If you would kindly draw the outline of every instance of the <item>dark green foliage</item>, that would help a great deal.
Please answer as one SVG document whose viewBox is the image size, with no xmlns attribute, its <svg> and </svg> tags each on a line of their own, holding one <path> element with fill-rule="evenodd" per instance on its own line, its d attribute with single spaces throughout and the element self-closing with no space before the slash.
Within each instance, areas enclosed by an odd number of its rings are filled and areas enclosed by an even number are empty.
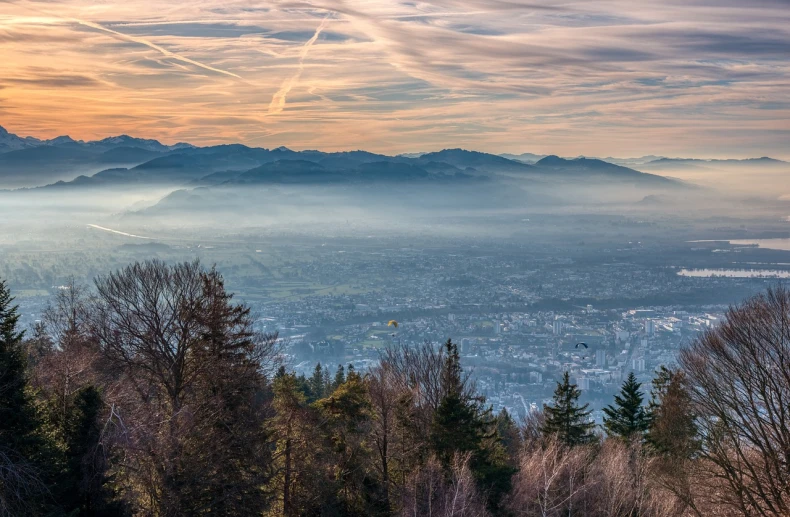
<svg viewBox="0 0 790 517">
<path fill-rule="evenodd" d="M 29 458 L 35 455 L 40 442 L 35 435 L 39 425 L 31 399 L 27 390 L 26 352 L 22 345 L 23 331 L 18 330 L 17 325 L 19 318 L 17 306 L 12 305 L 13 299 L 4 281 L 0 281 L 0 443 Z"/>
<path fill-rule="evenodd" d="M 333 390 L 336 389 L 345 382 L 345 374 L 343 364 L 339 364 L 334 378 L 333 385 Z"/>
<path fill-rule="evenodd" d="M 446 392 L 435 413 L 431 431 L 431 448 L 445 469 L 449 471 L 455 453 L 470 454 L 470 467 L 482 492 L 489 494 L 489 506 L 495 509 L 501 498 L 510 489 L 510 479 L 515 470 L 507 464 L 505 450 L 498 431 L 498 420 L 492 416 L 490 409 L 483 408 L 483 398 L 470 398 L 464 395 L 461 366 L 457 346 L 449 340 L 444 344 L 446 353 L 445 365 L 442 374 Z"/>
<path fill-rule="evenodd" d="M 653 381 L 653 386 L 647 412 L 648 426 L 646 441 L 650 448 L 660 454 L 680 458 L 692 458 L 699 448 L 698 432 L 691 400 L 683 381 L 683 373 L 662 366 Z"/>
<path fill-rule="evenodd" d="M 121 516 L 129 513 L 122 502 L 118 501 L 109 486 L 110 480 L 107 475 L 109 451 L 105 450 L 101 442 L 101 425 L 102 401 L 100 391 L 95 386 L 86 386 L 75 394 L 71 411 L 67 418 L 63 436 L 63 471 L 58 477 L 56 486 L 59 505 L 67 514 L 85 516 Z"/>
<path fill-rule="evenodd" d="M 326 441 L 332 447 L 331 470 L 331 481 L 335 488 L 336 500 L 335 505 L 340 511 L 340 515 L 371 515 L 369 506 L 375 499 L 369 497 L 380 489 L 367 474 L 367 466 L 370 459 L 366 441 L 370 429 L 370 400 L 367 388 L 361 376 L 352 370 L 341 385 L 329 396 L 314 404 L 324 417 L 323 429 Z"/>
<path fill-rule="evenodd" d="M 326 387 L 324 381 L 324 375 L 321 363 L 317 363 L 311 377 L 307 379 L 308 387 L 308 402 L 314 402 L 322 398 L 326 395 Z"/>
<path fill-rule="evenodd" d="M 609 436 L 616 436 L 627 440 L 643 436 L 647 430 L 649 422 L 643 404 L 644 399 L 640 389 L 642 384 L 637 382 L 635 375 L 632 371 L 622 386 L 620 393 L 615 396 L 615 403 L 604 408 L 604 426 Z"/>
<path fill-rule="evenodd" d="M 19 319 L 18 307 L 12 304 L 14 300 L 4 281 L 0 281 L 0 444 L 33 462 L 41 457 L 42 441 L 39 435 L 40 423 L 28 388 L 27 355 L 23 342 L 24 331 L 18 330 L 17 325 Z"/>
<path fill-rule="evenodd" d="M 522 446 L 522 440 L 520 430 L 509 413 L 506 409 L 502 409 L 496 418 L 496 426 L 498 438 L 504 448 L 505 456 L 510 465 L 515 466 L 517 462 L 519 452 Z"/>
<path fill-rule="evenodd" d="M 27 353 L 21 341 L 25 333 L 17 328 L 19 318 L 18 307 L 12 304 L 14 299 L 4 281 L 0 281 L 0 451 L 1 467 L 7 472 L 18 472 L 19 486 L 10 486 L 0 483 L 0 511 L 4 508 L 8 511 L 18 508 L 29 511 L 49 503 L 49 498 L 45 496 L 45 491 L 41 482 L 44 476 L 43 468 L 46 464 L 49 448 L 41 436 L 41 424 L 29 392 L 26 365 Z M 9 476 L 10 482 L 14 482 L 17 476 Z"/>
<path fill-rule="evenodd" d="M 579 406 L 578 402 L 581 392 L 576 385 L 570 383 L 569 373 L 565 372 L 562 381 L 557 383 L 552 404 L 544 406 L 545 421 L 542 427 L 542 434 L 547 437 L 556 436 L 561 443 L 568 446 L 574 446 L 592 442 L 595 437 L 593 433 L 594 423 L 590 421 L 591 411 L 587 409 L 589 405 Z"/>
</svg>

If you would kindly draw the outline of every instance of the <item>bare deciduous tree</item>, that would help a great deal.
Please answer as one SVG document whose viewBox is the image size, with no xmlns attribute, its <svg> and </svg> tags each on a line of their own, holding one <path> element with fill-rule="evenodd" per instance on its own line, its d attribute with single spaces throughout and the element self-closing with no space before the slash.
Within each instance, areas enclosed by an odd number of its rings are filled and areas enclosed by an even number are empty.
<svg viewBox="0 0 790 517">
<path fill-rule="evenodd" d="M 371 405 L 372 423 L 371 434 L 377 460 L 374 465 L 383 484 L 383 505 L 389 509 L 391 505 L 390 497 L 391 495 L 390 462 L 393 451 L 393 443 L 396 439 L 396 414 L 399 394 L 398 392 L 399 384 L 390 364 L 383 362 L 370 372 L 366 379 Z"/>
<path fill-rule="evenodd" d="M 452 462 L 449 480 L 440 462 L 435 458 L 431 458 L 410 477 L 405 491 L 400 513 L 401 517 L 420 517 L 424 516 L 437 517 L 488 517 L 489 515 L 477 489 L 474 477 L 469 467 L 470 454 L 456 454 Z"/>
<path fill-rule="evenodd" d="M 8 448 L 0 446 L 0 517 L 13 517 L 21 515 L 29 515 L 35 513 L 35 509 L 31 501 L 35 498 L 46 492 L 46 487 L 39 477 L 39 473 L 27 460 Z"/>
<path fill-rule="evenodd" d="M 387 348 L 384 352 L 381 362 L 387 364 L 391 371 L 403 388 L 413 391 L 416 397 L 415 402 L 419 406 L 427 408 L 432 412 L 436 410 L 446 394 L 447 388 L 444 384 L 443 372 L 446 359 L 446 352 L 444 347 L 436 347 L 427 341 L 421 347 L 411 348 L 402 345 Z M 475 385 L 467 373 L 462 379 L 462 398 L 471 399 L 476 398 Z"/>
<path fill-rule="evenodd" d="M 728 489 L 719 492 L 719 503 L 730 505 L 744 515 L 790 515 L 790 292 L 783 288 L 778 288 L 759 295 L 728 311 L 726 321 L 720 326 L 707 332 L 681 352 L 680 363 L 687 376 L 692 400 L 698 419 L 697 423 L 703 439 L 700 464 L 711 478 L 721 480 Z"/>
<path fill-rule="evenodd" d="M 128 474 L 127 489 L 138 492 L 137 500 L 145 502 L 146 510 L 161 515 L 178 515 L 191 512 L 231 512 L 245 501 L 247 509 L 255 506 L 254 499 L 264 497 L 260 488 L 267 474 L 266 458 L 270 451 L 262 429 L 264 410 L 261 394 L 267 371 L 276 356 L 277 335 L 261 335 L 254 332 L 249 308 L 233 304 L 221 277 L 214 269 L 206 271 L 198 262 L 169 265 L 156 261 L 135 264 L 96 280 L 97 296 L 91 307 L 89 330 L 105 359 L 107 369 L 119 375 L 118 389 L 105 396 L 113 409 L 114 429 L 122 431 L 123 467 Z"/>
<path fill-rule="evenodd" d="M 585 472 L 591 460 L 593 450 L 587 446 L 569 448 L 554 440 L 548 440 L 545 446 L 523 450 L 519 464 L 519 472 L 514 476 L 513 487 L 508 506 L 515 515 L 548 517 L 572 514 L 573 510 L 583 507 L 587 487 L 585 483 Z"/>
</svg>

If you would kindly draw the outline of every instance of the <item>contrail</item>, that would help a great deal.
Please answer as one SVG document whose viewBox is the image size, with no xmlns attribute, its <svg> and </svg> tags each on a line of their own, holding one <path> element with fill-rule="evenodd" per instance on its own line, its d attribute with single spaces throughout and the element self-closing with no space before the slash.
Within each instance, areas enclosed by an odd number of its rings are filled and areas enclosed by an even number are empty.
<svg viewBox="0 0 790 517">
<path fill-rule="evenodd" d="M 159 52 L 167 57 L 174 59 L 214 72 L 241 79 L 241 77 L 231 72 L 213 67 L 174 53 L 151 42 L 145 39 L 125 34 L 105 27 L 96 23 L 72 18 L 68 19 L 79 24 L 118 36 L 120 38 L 147 46 Z"/>
<path fill-rule="evenodd" d="M 318 38 L 325 26 L 328 14 L 322 20 L 312 37 L 303 45 L 299 56 L 298 69 L 291 77 L 284 82 L 280 89 L 274 95 L 268 109 L 268 115 L 273 115 L 281 113 L 285 106 L 287 96 L 291 89 L 298 81 L 304 69 L 304 61 L 308 54 L 310 49 Z"/>
</svg>

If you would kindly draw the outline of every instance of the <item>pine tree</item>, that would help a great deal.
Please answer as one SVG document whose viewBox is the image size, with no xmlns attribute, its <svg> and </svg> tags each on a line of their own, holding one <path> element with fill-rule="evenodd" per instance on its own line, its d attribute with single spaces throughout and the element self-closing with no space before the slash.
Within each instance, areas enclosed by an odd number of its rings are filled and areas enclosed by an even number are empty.
<svg viewBox="0 0 790 517">
<path fill-rule="evenodd" d="M 662 366 L 654 379 L 647 411 L 648 428 L 646 436 L 647 443 L 652 450 L 662 455 L 680 458 L 691 458 L 700 446 L 697 437 L 698 431 L 690 397 L 683 383 L 682 373 L 668 369 Z"/>
<path fill-rule="evenodd" d="M 331 444 L 331 455 L 328 460 L 332 474 L 335 496 L 324 501 L 324 513 L 337 513 L 341 515 L 373 515 L 378 513 L 375 494 L 379 493 L 381 489 L 368 474 L 367 466 L 371 460 L 370 449 L 366 441 L 370 427 L 371 415 L 371 405 L 369 393 L 365 382 L 361 376 L 352 370 L 347 376 L 345 382 L 330 394 L 313 405 L 323 414 L 322 430 L 325 434 L 325 444 Z"/>
<path fill-rule="evenodd" d="M 342 364 L 339 364 L 336 372 L 333 383 L 333 391 L 341 385 L 345 383 L 345 373 L 344 368 Z"/>
<path fill-rule="evenodd" d="M 21 343 L 25 332 L 17 329 L 19 317 L 18 307 L 12 304 L 14 300 L 4 281 L 0 281 L 0 443 L 20 454 L 29 458 L 37 452 L 36 447 L 39 443 L 35 436 L 39 424 L 32 401 L 27 390 L 26 351 Z"/>
<path fill-rule="evenodd" d="M 594 424 L 589 418 L 592 411 L 588 409 L 589 403 L 581 406 L 577 403 L 581 393 L 576 384 L 570 384 L 569 373 L 565 371 L 562 382 L 558 382 L 554 393 L 552 405 L 544 405 L 545 421 L 541 429 L 544 436 L 552 436 L 556 435 L 560 442 L 568 446 L 573 446 L 591 442 L 594 438 L 593 430 Z"/>
<path fill-rule="evenodd" d="M 312 435 L 314 422 L 309 417 L 310 410 L 304 390 L 304 383 L 293 374 L 286 373 L 275 380 L 273 384 L 273 406 L 276 414 L 267 422 L 268 430 L 275 436 L 276 442 L 275 466 L 278 473 L 272 480 L 270 488 L 275 493 L 276 505 L 281 515 L 289 517 L 306 513 L 308 508 L 303 506 L 313 488 L 319 484 L 312 482 L 318 473 L 316 468 L 307 467 L 312 460 L 311 454 L 317 450 L 316 441 Z"/>
<path fill-rule="evenodd" d="M 61 507 L 67 514 L 92 515 L 125 515 L 129 513 L 123 502 L 115 500 L 113 492 L 108 487 L 109 478 L 107 472 L 109 467 L 105 455 L 101 449 L 101 424 L 99 419 L 102 408 L 102 398 L 98 389 L 93 385 L 80 389 L 74 396 L 73 407 L 68 416 L 64 431 L 63 456 L 64 470 L 58 475 L 56 496 Z"/>
<path fill-rule="evenodd" d="M 461 365 L 457 347 L 449 338 L 445 345 L 446 358 L 442 374 L 445 393 L 434 415 L 431 431 L 431 447 L 445 469 L 449 472 L 456 453 L 471 453 L 470 467 L 482 492 L 487 493 L 489 506 L 492 510 L 497 507 L 503 495 L 509 491 L 512 474 L 516 471 L 507 464 L 505 448 L 498 432 L 498 423 L 491 410 L 483 407 L 483 399 L 469 397 L 464 394 Z"/>
<path fill-rule="evenodd" d="M 310 392 L 309 402 L 313 402 L 324 397 L 323 369 L 321 363 L 317 363 L 312 375 L 308 380 Z"/>
<path fill-rule="evenodd" d="M 632 371 L 622 386 L 620 394 L 615 395 L 615 404 L 607 406 L 603 410 L 605 414 L 604 421 L 604 427 L 609 435 L 629 440 L 635 437 L 642 437 L 647 430 L 649 422 L 643 404 L 643 396 L 640 390 L 642 384 L 638 382 Z"/>
<path fill-rule="evenodd" d="M 454 452 L 474 452 L 480 449 L 483 438 L 487 434 L 486 423 L 480 416 L 480 409 L 475 401 L 465 400 L 462 393 L 462 370 L 460 364 L 460 359 L 455 344 L 449 339 L 445 344 L 447 356 L 442 374 L 446 392 L 434 416 L 433 429 L 433 449 L 444 466 L 448 466 L 452 460 Z"/>
<path fill-rule="evenodd" d="M 0 456 L 3 460 L 0 465 L 5 471 L 16 473 L 7 477 L 10 483 L 17 479 L 21 486 L 7 486 L 5 482 L 0 483 L 0 510 L 12 508 L 18 503 L 27 511 L 44 501 L 33 500 L 32 494 L 40 495 L 43 488 L 37 475 L 46 464 L 45 444 L 40 435 L 40 423 L 28 390 L 28 380 L 26 370 L 26 361 L 27 353 L 22 344 L 24 333 L 17 328 L 19 318 L 18 306 L 12 304 L 14 299 L 4 281 L 0 281 Z M 19 493 L 27 494 L 21 501 L 16 497 Z"/>
<path fill-rule="evenodd" d="M 333 382 L 331 377 L 329 368 L 328 366 L 323 369 L 323 391 L 325 395 L 333 392 L 334 390 Z"/>
</svg>

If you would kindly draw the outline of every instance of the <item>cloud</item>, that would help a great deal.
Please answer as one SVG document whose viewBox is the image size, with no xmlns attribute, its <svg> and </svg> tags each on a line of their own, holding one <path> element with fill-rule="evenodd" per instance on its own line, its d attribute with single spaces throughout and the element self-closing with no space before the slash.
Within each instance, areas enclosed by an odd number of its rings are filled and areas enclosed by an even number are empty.
<svg viewBox="0 0 790 517">
<path fill-rule="evenodd" d="M 267 0 L 198 0 L 167 5 L 147 0 L 54 0 L 5 2 L 0 17 L 0 60 L 3 64 L 4 104 L 1 124 L 44 137 L 66 133 L 86 139 L 124 131 L 167 140 L 189 140 L 204 144 L 240 141 L 253 145 L 332 149 L 365 148 L 385 152 L 464 146 L 482 150 L 597 155 L 772 155 L 789 158 L 787 121 L 790 117 L 790 11 L 787 0 L 594 0 L 434 0 L 425 3 L 408 0 Z"/>
<path fill-rule="evenodd" d="M 268 115 L 275 115 L 282 112 L 285 107 L 287 96 L 296 83 L 297 84 L 304 70 L 304 62 L 311 48 L 320 35 L 326 24 L 328 16 L 323 18 L 311 38 L 305 42 L 300 51 L 298 61 L 298 69 L 291 77 L 284 82 L 279 90 L 273 95 L 268 111 Z"/>
<path fill-rule="evenodd" d="M 241 77 L 231 72 L 213 67 L 170 51 L 143 38 L 122 33 L 105 27 L 99 24 L 93 22 L 72 18 L 73 21 L 81 25 L 102 31 L 113 35 L 124 40 L 144 45 L 159 52 L 164 56 L 193 65 L 206 70 L 241 79 Z"/>
</svg>

